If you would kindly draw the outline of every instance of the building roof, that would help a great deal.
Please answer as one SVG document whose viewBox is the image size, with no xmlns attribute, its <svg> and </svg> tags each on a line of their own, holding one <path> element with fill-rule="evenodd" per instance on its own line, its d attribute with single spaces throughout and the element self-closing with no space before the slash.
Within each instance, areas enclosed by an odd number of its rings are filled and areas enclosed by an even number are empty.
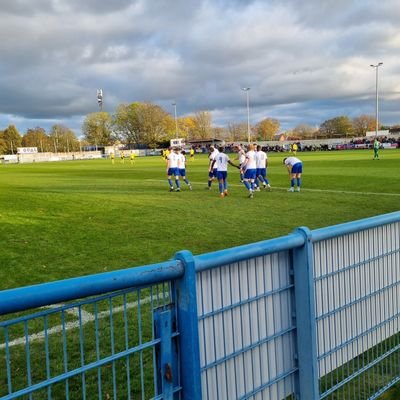
<svg viewBox="0 0 400 400">
<path fill-rule="evenodd" d="M 188 143 L 193 144 L 209 144 L 218 143 L 222 143 L 225 141 L 220 139 L 214 138 L 209 138 L 207 139 L 194 139 L 188 140 Z"/>
</svg>

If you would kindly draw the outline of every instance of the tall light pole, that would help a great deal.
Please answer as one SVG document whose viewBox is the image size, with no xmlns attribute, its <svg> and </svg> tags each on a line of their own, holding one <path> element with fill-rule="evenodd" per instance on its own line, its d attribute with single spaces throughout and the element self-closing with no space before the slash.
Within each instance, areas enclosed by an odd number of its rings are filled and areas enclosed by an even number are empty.
<svg viewBox="0 0 400 400">
<path fill-rule="evenodd" d="M 375 137 L 377 137 L 378 133 L 378 120 L 379 122 L 378 115 L 378 71 L 379 67 L 383 65 L 382 61 L 381 63 L 380 61 L 379 63 L 375 65 L 371 64 L 370 66 L 374 68 L 375 68 L 376 72 L 376 124 L 375 133 Z"/>
<path fill-rule="evenodd" d="M 101 113 L 103 109 L 103 90 L 101 89 L 97 89 L 97 100 L 100 110 Z M 104 119 L 102 119 L 102 132 L 100 133 L 104 134 Z M 95 138 L 95 151 L 99 150 L 98 149 L 97 142 L 97 138 Z M 99 127 L 97 125 L 96 132 L 97 133 L 98 133 L 98 129 Z"/>
<path fill-rule="evenodd" d="M 176 106 L 177 106 L 176 102 L 173 102 L 172 104 L 174 107 L 174 112 L 175 122 L 175 126 L 176 140 L 178 137 L 178 131 L 177 114 L 177 110 Z"/>
<path fill-rule="evenodd" d="M 102 112 L 103 104 L 103 90 L 101 89 L 97 89 L 97 101 L 101 112 Z"/>
<path fill-rule="evenodd" d="M 248 143 L 250 143 L 250 117 L 249 100 L 249 95 L 250 87 L 246 87 L 241 89 L 246 92 L 247 98 L 247 129 Z"/>
</svg>

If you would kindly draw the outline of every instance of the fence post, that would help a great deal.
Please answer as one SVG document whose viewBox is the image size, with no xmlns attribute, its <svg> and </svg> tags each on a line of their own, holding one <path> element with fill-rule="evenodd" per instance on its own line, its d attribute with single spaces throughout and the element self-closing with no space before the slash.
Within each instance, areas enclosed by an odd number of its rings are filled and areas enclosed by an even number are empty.
<svg viewBox="0 0 400 400">
<path fill-rule="evenodd" d="M 157 359 L 157 380 L 159 387 L 159 392 L 156 394 L 162 394 L 164 400 L 172 400 L 173 398 L 174 379 L 175 377 L 173 372 L 176 362 L 173 357 L 172 332 L 172 328 L 173 318 L 171 309 L 166 309 L 160 308 L 154 310 L 155 337 L 160 338 L 160 347 L 156 357 Z"/>
<path fill-rule="evenodd" d="M 177 314 L 179 334 L 180 363 L 182 394 L 182 400 L 201 400 L 201 385 L 200 362 L 197 304 L 195 264 L 193 255 L 187 250 L 176 253 L 175 259 L 181 261 L 184 265 L 184 276 L 176 281 L 176 294 Z"/>
<path fill-rule="evenodd" d="M 295 297 L 297 336 L 297 351 L 299 374 L 298 388 L 300 396 L 300 400 L 317 400 L 320 398 L 319 393 L 319 383 L 317 353 L 317 341 L 315 311 L 315 294 L 313 264 L 313 253 L 311 237 L 312 233 L 308 228 L 300 227 L 295 232 L 303 235 L 305 241 L 303 246 L 293 250 L 294 287 Z"/>
</svg>

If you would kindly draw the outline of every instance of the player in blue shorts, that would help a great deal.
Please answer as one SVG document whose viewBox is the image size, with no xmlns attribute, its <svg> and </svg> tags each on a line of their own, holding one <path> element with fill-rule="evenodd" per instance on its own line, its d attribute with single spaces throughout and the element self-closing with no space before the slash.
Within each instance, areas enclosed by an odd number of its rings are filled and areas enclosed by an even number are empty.
<svg viewBox="0 0 400 400">
<path fill-rule="evenodd" d="M 174 187 L 172 181 L 172 177 L 174 177 L 175 178 L 176 190 L 178 193 L 180 190 L 179 174 L 178 161 L 178 151 L 175 147 L 170 153 L 168 156 L 167 161 L 167 171 L 168 181 L 170 188 L 170 192 L 174 192 Z"/>
<path fill-rule="evenodd" d="M 183 180 L 188 186 L 191 191 L 192 189 L 192 187 L 190 183 L 186 177 L 186 154 L 184 150 L 180 150 L 178 156 L 178 165 L 179 173 Z"/>
<path fill-rule="evenodd" d="M 245 161 L 246 157 L 246 153 L 240 144 L 238 144 L 235 148 L 236 153 L 237 151 L 237 157 L 234 159 L 239 161 L 240 173 L 240 182 L 243 183 L 244 181 L 244 176 L 241 169 L 242 166 Z"/>
<path fill-rule="evenodd" d="M 256 177 L 256 181 L 255 181 L 257 188 L 256 190 L 259 191 L 259 185 L 258 180 L 260 180 L 263 185 L 264 189 L 268 190 L 272 190 L 271 189 L 268 178 L 267 178 L 266 174 L 268 163 L 268 159 L 267 155 L 262 149 L 260 145 L 258 145 L 256 149 L 256 164 L 257 170 Z"/>
<path fill-rule="evenodd" d="M 219 187 L 220 197 L 223 198 L 228 195 L 228 191 L 227 170 L 228 164 L 229 164 L 237 168 L 241 168 L 229 160 L 229 156 L 224 153 L 224 147 L 220 146 L 218 150 L 220 150 L 216 158 L 213 162 L 213 169 L 216 165 L 217 173 L 217 178 L 219 183 Z"/>
<path fill-rule="evenodd" d="M 241 166 L 241 172 L 244 173 L 244 184 L 249 192 L 249 198 L 253 198 L 253 193 L 255 189 L 255 180 L 257 171 L 256 162 L 256 154 L 254 150 L 254 144 L 248 144 L 248 150 L 245 157 L 246 157 L 244 162 Z"/>
<path fill-rule="evenodd" d="M 217 169 L 214 161 L 219 153 L 219 152 L 214 146 L 210 146 L 209 151 L 209 155 L 208 184 L 207 189 L 211 191 L 211 185 L 213 181 L 217 176 Z"/>
<path fill-rule="evenodd" d="M 287 168 L 291 182 L 291 186 L 288 190 L 289 192 L 293 192 L 295 191 L 294 187 L 297 179 L 297 191 L 300 192 L 301 183 L 302 167 L 302 161 L 299 159 L 295 157 L 288 157 L 283 159 L 283 163 Z"/>
</svg>

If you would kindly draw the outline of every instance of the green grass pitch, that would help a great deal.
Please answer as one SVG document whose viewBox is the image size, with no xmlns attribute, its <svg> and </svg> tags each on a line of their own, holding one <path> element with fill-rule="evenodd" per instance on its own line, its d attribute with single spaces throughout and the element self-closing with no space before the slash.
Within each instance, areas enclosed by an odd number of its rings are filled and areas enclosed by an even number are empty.
<svg viewBox="0 0 400 400">
<path fill-rule="evenodd" d="M 307 226 L 312 229 L 399 210 L 400 196 L 400 150 L 382 150 L 380 161 L 372 161 L 372 151 L 357 151 L 298 153 L 304 164 L 302 193 L 288 193 L 289 181 L 287 172 L 281 161 L 286 154 L 269 154 L 268 174 L 273 191 L 256 193 L 253 199 L 248 199 L 245 187 L 239 183 L 238 169 L 229 167 L 228 177 L 230 196 L 220 200 L 216 181 L 211 191 L 205 190 L 207 179 L 207 159 L 205 155 L 196 155 L 194 162 L 188 160 L 187 175 L 193 186 L 191 192 L 183 182 L 181 193 L 169 193 L 166 178 L 166 166 L 161 157 L 136 158 L 133 166 L 127 159 L 123 165 L 118 158 L 113 166 L 110 160 L 100 160 L 10 165 L 0 165 L 0 236 L 2 240 L 2 250 L 0 254 L 0 289 L 4 289 L 159 262 L 171 258 L 176 251 L 187 249 L 197 254 L 285 235 L 299 226 Z"/>
</svg>

